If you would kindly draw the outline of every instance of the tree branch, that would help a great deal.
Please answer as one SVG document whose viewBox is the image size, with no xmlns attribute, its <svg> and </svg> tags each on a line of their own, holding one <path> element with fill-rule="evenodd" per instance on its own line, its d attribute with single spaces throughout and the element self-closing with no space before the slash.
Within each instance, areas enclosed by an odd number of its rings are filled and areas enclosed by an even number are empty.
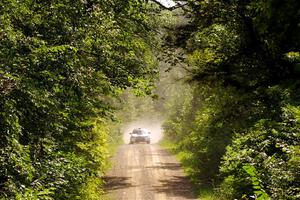
<svg viewBox="0 0 300 200">
<path fill-rule="evenodd" d="M 178 3 L 174 6 L 170 7 L 167 7 L 164 5 L 158 0 L 150 0 L 153 2 L 157 4 L 161 7 L 163 7 L 163 8 L 171 11 L 176 9 L 182 7 L 186 6 L 188 3 L 187 2 L 183 3 Z"/>
</svg>

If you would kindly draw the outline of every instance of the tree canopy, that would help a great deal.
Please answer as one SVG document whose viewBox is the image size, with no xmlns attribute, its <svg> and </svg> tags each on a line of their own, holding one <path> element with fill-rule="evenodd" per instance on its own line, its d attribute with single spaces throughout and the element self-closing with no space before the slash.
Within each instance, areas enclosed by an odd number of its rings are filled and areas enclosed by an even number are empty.
<svg viewBox="0 0 300 200">
<path fill-rule="evenodd" d="M 260 0 L 234 1 L 213 0 L 209 1 L 191 0 L 188 6 L 184 7 L 185 15 L 192 22 L 172 27 L 175 32 L 185 29 L 184 34 L 178 34 L 172 37 L 174 41 L 167 41 L 171 46 L 176 45 L 183 47 L 188 55 L 186 71 L 189 75 L 187 81 L 191 83 L 192 88 L 186 92 L 177 94 L 169 109 L 169 116 L 164 126 L 166 136 L 177 145 L 176 149 L 184 155 L 183 162 L 189 166 L 190 173 L 197 184 L 201 185 L 212 184 L 222 193 L 219 198 L 230 199 L 249 199 L 253 198 L 264 199 L 295 199 L 299 197 L 299 127 L 299 57 L 300 41 L 299 14 L 300 2 L 295 0 L 283 1 L 276 0 L 264 1 Z"/>
<path fill-rule="evenodd" d="M 224 199 L 299 199 L 300 121 L 300 51 L 300 2 L 296 0 L 188 0 L 166 10 L 175 10 L 166 14 L 154 1 L 142 0 L 81 0 L 1 0 L 0 8 L 0 199 L 99 199 L 102 191 L 102 176 L 107 166 L 109 142 L 120 135 L 115 123 L 115 110 L 118 106 L 131 113 L 120 114 L 125 118 L 138 110 L 131 96 L 123 92 L 128 88 L 139 96 L 148 95 L 155 99 L 161 99 L 162 85 L 156 87 L 159 72 L 184 75 L 185 83 L 170 90 L 174 93 L 165 97 L 165 103 L 157 102 L 150 105 L 150 99 L 138 102 L 168 113 L 163 126 L 166 138 L 174 144 L 197 187 L 214 185 Z M 127 107 L 121 104 L 120 96 L 129 102 Z M 161 77 L 160 85 L 168 82 Z"/>
<path fill-rule="evenodd" d="M 6 199 L 99 199 L 90 195 L 101 192 L 92 177 L 100 177 L 106 165 L 108 133 L 110 135 L 109 125 L 113 110 L 112 103 L 122 91 L 128 87 L 134 87 L 143 93 L 150 94 L 154 79 L 157 77 L 156 60 L 153 54 L 155 42 L 151 28 L 154 24 L 147 11 L 149 7 L 142 1 L 112 1 L 92 0 L 82 1 L 62 0 L 40 1 L 26 0 L 22 1 L 12 0 L 5 0 L 0 3 L 0 145 L 0 197 Z"/>
</svg>

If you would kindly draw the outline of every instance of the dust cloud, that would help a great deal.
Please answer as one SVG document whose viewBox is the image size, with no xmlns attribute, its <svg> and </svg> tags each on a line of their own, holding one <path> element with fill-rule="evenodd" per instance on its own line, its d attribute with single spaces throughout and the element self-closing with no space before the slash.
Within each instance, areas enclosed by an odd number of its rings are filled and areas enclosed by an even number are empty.
<svg viewBox="0 0 300 200">
<path fill-rule="evenodd" d="M 141 118 L 139 119 L 128 123 L 123 126 L 123 139 L 126 145 L 127 143 L 128 145 L 130 138 L 130 134 L 128 133 L 132 132 L 133 129 L 138 128 L 143 128 L 148 129 L 151 133 L 150 138 L 151 136 L 151 143 L 158 143 L 162 137 L 163 136 L 162 125 L 163 120 L 157 119 L 143 118 Z"/>
</svg>

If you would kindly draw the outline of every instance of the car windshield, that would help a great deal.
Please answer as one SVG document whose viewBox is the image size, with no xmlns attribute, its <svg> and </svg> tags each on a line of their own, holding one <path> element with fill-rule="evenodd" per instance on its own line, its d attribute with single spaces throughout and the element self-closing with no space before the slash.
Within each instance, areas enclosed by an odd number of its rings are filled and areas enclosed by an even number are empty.
<svg viewBox="0 0 300 200">
<path fill-rule="evenodd" d="M 133 129 L 133 134 L 141 135 L 149 133 L 145 130 L 141 129 L 135 129 L 134 131 Z"/>
</svg>

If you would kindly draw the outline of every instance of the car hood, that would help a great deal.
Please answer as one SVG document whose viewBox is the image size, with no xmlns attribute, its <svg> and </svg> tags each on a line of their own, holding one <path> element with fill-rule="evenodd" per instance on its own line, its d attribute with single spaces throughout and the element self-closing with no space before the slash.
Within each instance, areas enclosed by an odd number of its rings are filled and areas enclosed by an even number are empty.
<svg viewBox="0 0 300 200">
<path fill-rule="evenodd" d="M 130 136 L 135 137 L 149 137 L 149 135 L 147 134 L 133 134 Z"/>
</svg>

